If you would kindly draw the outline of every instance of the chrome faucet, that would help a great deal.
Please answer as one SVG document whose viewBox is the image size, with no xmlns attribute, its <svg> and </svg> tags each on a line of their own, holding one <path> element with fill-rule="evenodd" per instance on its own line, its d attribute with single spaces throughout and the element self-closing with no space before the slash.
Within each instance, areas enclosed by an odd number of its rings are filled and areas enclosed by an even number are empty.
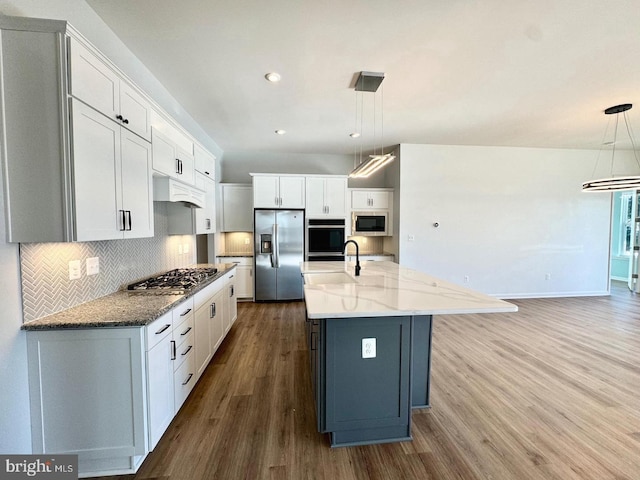
<svg viewBox="0 0 640 480">
<path fill-rule="evenodd" d="M 349 243 L 353 243 L 355 245 L 356 251 L 356 261 L 355 272 L 355 276 L 359 276 L 360 274 L 361 266 L 360 268 L 359 255 L 359 246 L 357 242 L 353 240 L 347 240 L 344 245 L 343 248 L 346 252 L 346 248 Z"/>
</svg>

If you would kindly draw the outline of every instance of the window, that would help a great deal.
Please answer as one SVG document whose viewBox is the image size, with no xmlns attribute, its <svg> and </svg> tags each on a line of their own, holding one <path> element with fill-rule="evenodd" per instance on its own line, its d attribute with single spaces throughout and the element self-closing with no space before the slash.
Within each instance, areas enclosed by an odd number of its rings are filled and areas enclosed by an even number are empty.
<svg viewBox="0 0 640 480">
<path fill-rule="evenodd" d="M 619 255 L 630 256 L 632 251 L 633 216 L 633 197 L 634 193 L 630 192 L 621 194 L 620 199 L 621 204 L 620 207 L 620 230 Z"/>
</svg>

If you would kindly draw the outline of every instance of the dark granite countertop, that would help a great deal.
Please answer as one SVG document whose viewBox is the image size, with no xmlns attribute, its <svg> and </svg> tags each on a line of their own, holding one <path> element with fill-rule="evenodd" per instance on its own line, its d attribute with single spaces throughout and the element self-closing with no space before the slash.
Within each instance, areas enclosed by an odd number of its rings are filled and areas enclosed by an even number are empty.
<svg viewBox="0 0 640 480">
<path fill-rule="evenodd" d="M 192 290 L 185 294 L 168 294 L 157 295 L 145 293 L 133 293 L 127 290 L 121 290 L 105 296 L 45 317 L 24 323 L 20 329 L 29 330 L 71 329 L 88 328 L 123 327 L 142 327 L 152 322 L 165 313 L 171 310 L 236 267 L 232 262 L 222 264 L 200 264 L 195 266 L 212 266 L 218 268 L 218 273 Z"/>
</svg>

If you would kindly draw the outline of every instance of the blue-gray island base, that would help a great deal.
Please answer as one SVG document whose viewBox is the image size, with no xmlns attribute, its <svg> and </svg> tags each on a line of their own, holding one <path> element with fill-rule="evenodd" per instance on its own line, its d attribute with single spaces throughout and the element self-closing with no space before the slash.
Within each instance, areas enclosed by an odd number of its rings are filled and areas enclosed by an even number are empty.
<svg viewBox="0 0 640 480">
<path fill-rule="evenodd" d="M 307 319 L 307 337 L 318 432 L 330 434 L 331 446 L 346 446 L 411 440 L 411 408 L 429 407 L 429 384 L 431 331 L 432 319 L 430 315 L 417 316 L 340 318 L 336 319 Z M 361 358 L 362 338 L 376 338 L 376 358 Z"/>
</svg>

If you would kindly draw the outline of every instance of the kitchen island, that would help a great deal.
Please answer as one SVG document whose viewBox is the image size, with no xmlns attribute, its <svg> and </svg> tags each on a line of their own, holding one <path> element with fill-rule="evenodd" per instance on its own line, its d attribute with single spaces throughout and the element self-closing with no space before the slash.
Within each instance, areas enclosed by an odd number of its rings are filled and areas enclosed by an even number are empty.
<svg viewBox="0 0 640 480">
<path fill-rule="evenodd" d="M 435 315 L 505 312 L 518 311 L 515 305 L 390 262 L 364 262 L 359 276 L 355 276 L 353 262 L 302 262 L 301 269 L 305 282 L 304 291 L 307 316 L 307 334 L 318 431 L 329 434 L 332 447 L 411 440 L 411 409 L 429 407 L 432 322 Z"/>
</svg>

